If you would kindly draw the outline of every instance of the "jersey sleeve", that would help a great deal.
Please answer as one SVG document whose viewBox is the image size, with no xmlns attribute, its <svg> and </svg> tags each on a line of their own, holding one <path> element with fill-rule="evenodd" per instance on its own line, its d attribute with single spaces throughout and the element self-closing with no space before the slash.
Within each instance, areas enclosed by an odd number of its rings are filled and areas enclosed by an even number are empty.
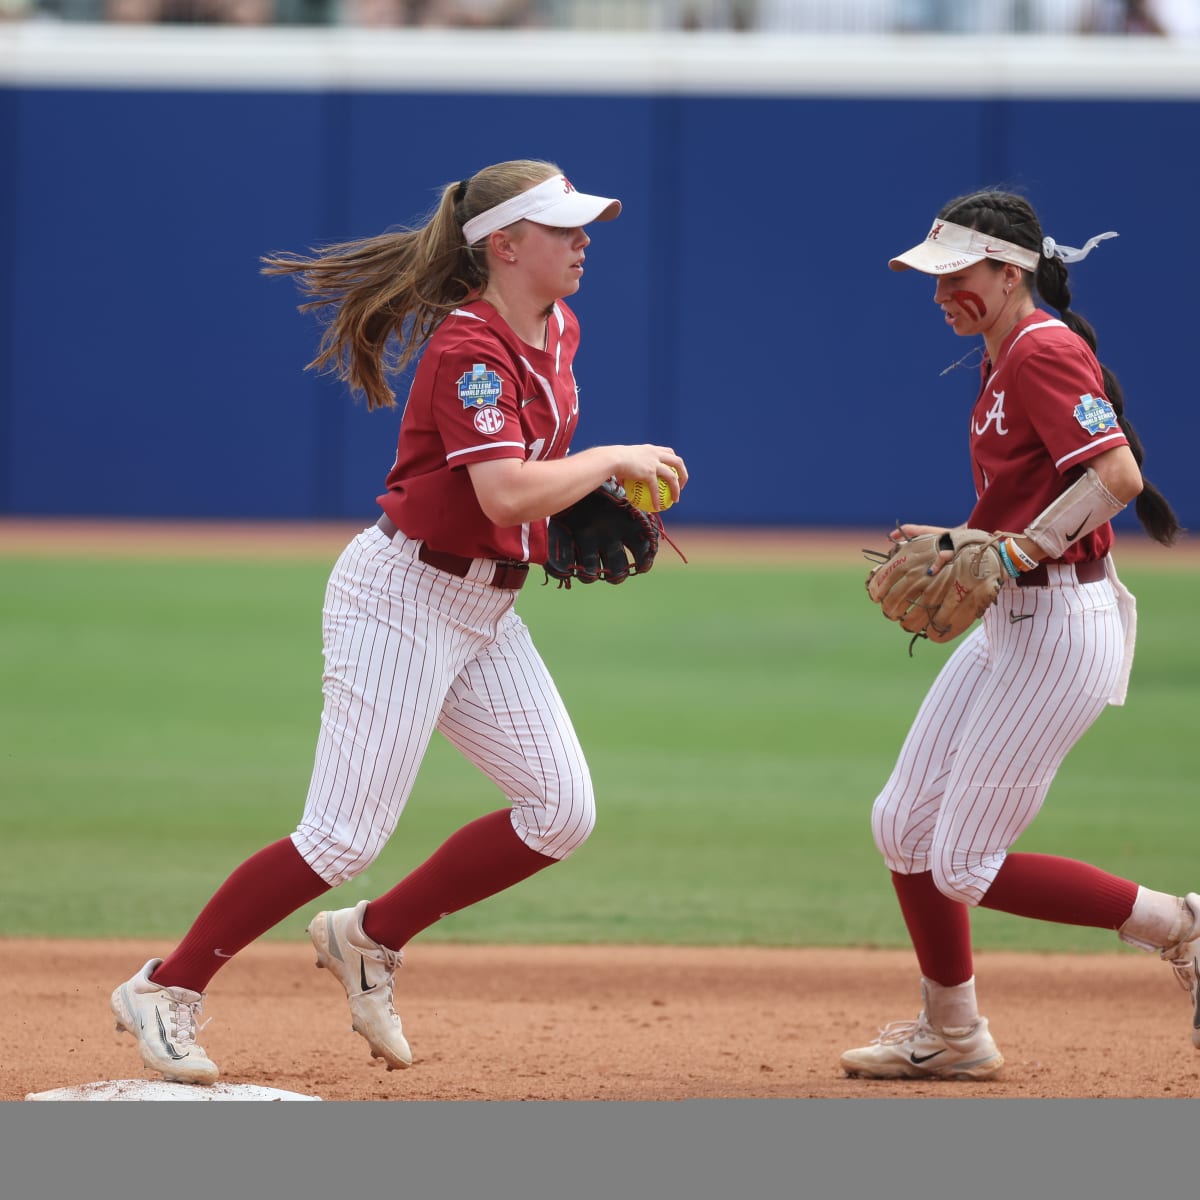
<svg viewBox="0 0 1200 1200">
<path fill-rule="evenodd" d="M 465 466 L 471 463 L 512 457 L 524 459 L 526 450 L 519 413 L 520 379 L 518 370 L 502 348 L 478 345 L 450 348 L 439 357 L 432 385 L 432 414 L 445 448 L 447 466 L 452 468 Z"/>
<path fill-rule="evenodd" d="M 1111 403 L 1104 393 L 1102 376 L 1094 357 L 1081 342 L 1078 349 L 1059 346 L 1029 355 L 1019 367 L 1019 383 L 1028 416 L 1061 476 L 1088 464 L 1090 460 L 1115 447 L 1128 444 Z"/>
</svg>

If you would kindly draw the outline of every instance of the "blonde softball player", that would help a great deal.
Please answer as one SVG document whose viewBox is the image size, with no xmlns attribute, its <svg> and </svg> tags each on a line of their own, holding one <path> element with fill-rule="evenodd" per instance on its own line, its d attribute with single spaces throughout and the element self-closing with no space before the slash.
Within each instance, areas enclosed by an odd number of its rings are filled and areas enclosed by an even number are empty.
<svg viewBox="0 0 1200 1200">
<path fill-rule="evenodd" d="M 1168 545 L 1180 531 L 1169 503 L 1141 475 L 1142 447 L 1126 416 L 1119 382 L 1095 357 L 1095 332 L 1071 307 L 1067 267 L 1112 234 L 1101 234 L 1077 250 L 1054 243 L 1025 199 L 1007 192 L 985 191 L 954 199 L 942 209 L 924 241 L 891 261 L 892 270 L 913 269 L 936 277 L 934 301 L 957 336 L 983 338 L 982 380 L 970 420 L 969 444 L 977 498 L 968 526 L 1025 533 L 1003 543 L 1009 579 L 995 603 L 947 661 L 920 708 L 890 778 L 872 808 L 873 837 L 889 869 L 921 973 L 922 1008 L 916 1020 L 892 1022 L 870 1044 L 844 1052 L 840 1063 L 849 1076 L 987 1079 L 1001 1070 L 1003 1058 L 977 1005 L 970 930 L 970 909 L 977 905 L 1040 920 L 1115 930 L 1124 941 L 1162 954 L 1191 998 L 1193 1044 L 1200 1049 L 1200 999 L 1197 978 L 1200 937 L 1200 895 L 1160 893 L 1071 858 L 1009 851 L 1037 815 L 1060 763 L 1108 704 L 1123 704 L 1134 646 L 1135 604 L 1113 570 L 1111 519 L 1132 500 L 1148 534 Z M 904 525 L 892 535 L 903 539 L 937 527 Z M 1035 293 L 1059 315 L 1038 308 Z"/>
<path fill-rule="evenodd" d="M 420 930 L 567 857 L 590 835 L 595 817 L 591 777 L 569 715 L 513 604 L 532 564 L 547 561 L 547 520 L 615 476 L 656 486 L 666 478 L 674 501 L 688 476 L 683 460 L 669 446 L 598 446 L 567 457 L 580 413 L 573 364 L 580 328 L 563 298 L 579 290 L 589 238 L 583 226 L 618 216 L 619 201 L 578 192 L 553 163 L 521 160 L 493 165 L 446 189 L 424 226 L 331 247 L 314 258 L 280 254 L 266 259 L 268 273 L 295 275 L 328 322 L 315 367 L 333 367 L 376 408 L 395 405 L 385 374 L 420 354 L 378 520 L 349 543 L 331 572 L 323 610 L 324 704 L 307 802 L 297 830 L 253 855 L 225 881 L 166 960 L 152 959 L 111 994 L 117 1026 L 135 1035 L 145 1064 L 169 1079 L 211 1084 L 219 1070 L 196 1040 L 205 989 L 222 964 L 289 914 L 369 867 L 395 829 L 435 729 L 493 780 L 508 804 L 458 830 L 426 861 L 382 897 L 318 914 L 308 928 L 318 960 L 345 988 L 354 1028 L 390 1069 L 409 1066 L 413 1057 L 391 997 L 402 950 Z"/>
</svg>

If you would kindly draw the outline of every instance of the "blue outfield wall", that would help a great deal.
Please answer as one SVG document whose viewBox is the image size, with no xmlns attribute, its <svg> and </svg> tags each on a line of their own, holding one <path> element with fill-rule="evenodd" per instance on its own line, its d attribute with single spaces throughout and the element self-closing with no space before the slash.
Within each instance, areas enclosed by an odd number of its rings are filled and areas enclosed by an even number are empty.
<svg viewBox="0 0 1200 1200">
<path fill-rule="evenodd" d="M 218 86 L 21 76 L 0 87 L 0 145 L 10 176 L 0 195 L 0 512 L 160 517 L 368 518 L 392 458 L 399 411 L 367 414 L 336 381 L 304 371 L 320 335 L 290 280 L 261 276 L 258 256 L 373 233 L 424 214 L 442 185 L 502 158 L 541 157 L 559 161 L 579 187 L 621 197 L 620 220 L 593 228 L 584 287 L 574 301 L 585 335 L 577 364 L 583 417 L 578 445 L 651 440 L 671 443 L 687 457 L 693 478 L 675 523 L 883 526 L 895 519 L 957 522 L 972 504 L 965 432 L 977 371 L 944 369 L 970 349 L 943 328 L 927 278 L 888 272 L 887 258 L 921 239 L 937 207 L 950 196 L 993 182 L 1027 191 L 1058 241 L 1075 245 L 1106 229 L 1122 234 L 1072 269 L 1075 306 L 1098 327 L 1102 356 L 1120 377 L 1148 454 L 1145 467 L 1190 526 L 1200 524 L 1200 497 L 1190 451 L 1196 389 L 1186 359 L 1193 346 L 1200 245 L 1191 235 L 1200 180 L 1200 94 L 1032 95 L 964 83 L 959 92 L 846 81 L 826 88 L 637 85 L 487 88 L 486 73 L 465 67 L 443 86 L 373 86 L 360 80 L 220 81 Z"/>
</svg>

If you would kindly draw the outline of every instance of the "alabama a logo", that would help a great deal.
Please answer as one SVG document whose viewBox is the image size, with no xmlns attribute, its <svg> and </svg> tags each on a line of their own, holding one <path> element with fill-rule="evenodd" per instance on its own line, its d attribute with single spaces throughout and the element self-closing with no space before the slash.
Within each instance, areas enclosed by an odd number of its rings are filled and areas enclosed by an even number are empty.
<svg viewBox="0 0 1200 1200">
<path fill-rule="evenodd" d="M 992 390 L 993 406 L 986 412 L 983 424 L 973 423 L 974 433 L 978 436 L 982 436 L 993 423 L 998 436 L 1006 436 L 1008 431 L 1004 423 L 1005 414 L 1004 410 L 1005 390 L 998 391 Z"/>
<path fill-rule="evenodd" d="M 1080 395 L 1080 403 L 1073 408 L 1074 415 L 1081 427 L 1091 435 L 1116 428 L 1118 423 L 1114 409 L 1107 399 L 1089 394 Z"/>
<path fill-rule="evenodd" d="M 465 409 L 478 409 L 498 405 L 502 392 L 502 380 L 496 372 L 488 369 L 486 364 L 474 364 L 470 372 L 462 374 L 457 383 L 458 395 Z"/>
</svg>

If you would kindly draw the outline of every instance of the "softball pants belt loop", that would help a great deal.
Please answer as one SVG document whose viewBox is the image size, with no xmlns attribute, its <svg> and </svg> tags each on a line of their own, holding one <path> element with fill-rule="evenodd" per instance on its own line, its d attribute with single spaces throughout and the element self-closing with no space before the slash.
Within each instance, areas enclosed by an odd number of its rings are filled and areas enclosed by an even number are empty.
<svg viewBox="0 0 1200 1200">
<path fill-rule="evenodd" d="M 424 542 L 420 542 L 416 555 L 422 562 L 460 578 L 465 578 L 477 560 L 432 549 Z M 527 563 L 508 561 L 495 561 L 492 577 L 487 581 L 490 587 L 511 590 L 518 590 L 523 587 L 528 577 L 529 568 Z M 378 518 L 377 527 L 390 539 L 394 538 L 400 529 L 384 514 Z"/>
</svg>

